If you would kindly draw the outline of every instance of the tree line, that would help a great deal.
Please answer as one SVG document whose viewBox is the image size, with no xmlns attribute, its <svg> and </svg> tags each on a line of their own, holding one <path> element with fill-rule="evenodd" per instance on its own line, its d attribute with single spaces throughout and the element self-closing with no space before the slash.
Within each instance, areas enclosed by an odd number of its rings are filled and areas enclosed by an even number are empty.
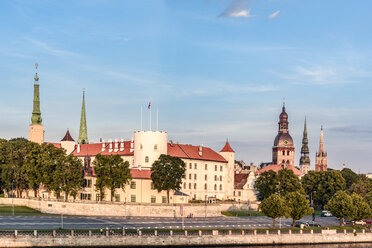
<svg viewBox="0 0 372 248">
<path fill-rule="evenodd" d="M 65 150 L 46 143 L 40 145 L 22 138 L 16 138 L 10 140 L 0 139 L 0 191 L 5 193 L 9 196 L 20 198 L 25 196 L 30 197 L 29 192 L 33 191 L 34 197 L 38 197 L 38 193 L 40 189 L 44 189 L 48 192 L 53 192 L 58 200 L 63 192 L 66 202 L 71 195 L 75 200 L 79 191 L 83 188 L 84 180 L 84 168 L 83 163 L 79 158 L 75 157 L 71 154 L 67 155 Z M 100 201 L 104 200 L 106 188 L 110 191 L 110 200 L 113 201 L 116 190 L 121 188 L 123 190 L 132 179 L 129 167 L 129 162 L 124 160 L 118 155 L 111 155 L 105 156 L 97 154 L 93 162 L 96 179 L 95 188 L 100 193 Z M 167 198 L 169 204 L 169 194 L 170 190 L 180 190 L 182 179 L 185 177 L 186 165 L 181 159 L 167 155 L 161 155 L 153 164 L 151 170 L 151 178 L 155 189 L 159 192 L 164 190 L 167 191 Z"/>
<path fill-rule="evenodd" d="M 296 221 L 314 212 L 313 208 L 329 210 L 334 216 L 340 219 L 340 225 L 343 225 L 343 218 L 348 218 L 356 220 L 367 219 L 372 217 L 372 180 L 363 175 L 358 175 L 347 167 L 340 171 L 336 170 L 320 171 L 311 171 L 300 179 L 294 175 L 293 170 L 283 169 L 278 172 L 270 171 L 263 172 L 257 179 L 254 186 L 261 201 L 260 207 L 262 212 L 269 217 L 273 218 L 273 225 L 275 228 L 275 219 L 285 217 L 293 219 L 292 226 L 294 227 Z"/>
</svg>

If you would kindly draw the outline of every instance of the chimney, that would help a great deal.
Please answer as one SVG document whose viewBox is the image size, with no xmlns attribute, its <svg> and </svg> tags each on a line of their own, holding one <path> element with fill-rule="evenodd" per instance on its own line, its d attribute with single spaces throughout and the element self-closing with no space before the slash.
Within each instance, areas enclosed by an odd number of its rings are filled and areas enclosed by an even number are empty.
<svg viewBox="0 0 372 248">
<path fill-rule="evenodd" d="M 138 170 L 141 171 L 142 170 L 142 166 L 140 165 L 138 165 Z"/>
<path fill-rule="evenodd" d="M 173 146 L 173 140 L 170 140 L 169 142 L 170 146 Z"/>
<path fill-rule="evenodd" d="M 114 152 L 118 152 L 119 147 L 118 146 L 118 140 L 116 137 L 114 145 Z"/>
<path fill-rule="evenodd" d="M 121 142 L 120 145 L 120 151 L 124 151 L 124 139 L 121 139 L 120 142 Z"/>
<path fill-rule="evenodd" d="M 113 150 L 112 141 L 111 139 L 108 140 L 109 144 L 109 153 L 112 153 Z"/>
<path fill-rule="evenodd" d="M 202 146 L 199 146 L 199 156 L 202 157 Z"/>
<path fill-rule="evenodd" d="M 77 153 L 80 153 L 80 144 L 78 144 L 77 147 Z"/>
<path fill-rule="evenodd" d="M 130 148 L 130 152 L 133 152 L 134 150 L 134 140 L 132 136 L 131 138 L 131 143 Z"/>
<path fill-rule="evenodd" d="M 102 145 L 101 152 L 105 151 L 105 143 L 103 139 L 102 141 Z"/>
</svg>

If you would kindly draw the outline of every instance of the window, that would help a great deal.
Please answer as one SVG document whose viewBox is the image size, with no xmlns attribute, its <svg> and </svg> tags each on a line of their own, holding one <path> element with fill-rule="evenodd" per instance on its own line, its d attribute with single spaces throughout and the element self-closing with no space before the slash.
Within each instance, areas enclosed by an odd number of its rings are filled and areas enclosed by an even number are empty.
<svg viewBox="0 0 372 248">
<path fill-rule="evenodd" d="M 222 176 L 220 176 L 220 181 L 222 181 Z"/>
<path fill-rule="evenodd" d="M 158 147 L 156 143 L 154 146 L 154 150 L 157 151 Z"/>
<path fill-rule="evenodd" d="M 197 180 L 197 174 L 194 174 L 194 180 Z"/>
<path fill-rule="evenodd" d="M 217 185 L 215 183 L 214 188 L 214 190 L 217 190 Z"/>
<path fill-rule="evenodd" d="M 197 169 L 197 163 L 194 164 L 194 169 Z"/>
<path fill-rule="evenodd" d="M 208 165 L 206 163 L 205 165 L 205 170 L 209 169 L 208 168 Z"/>
<path fill-rule="evenodd" d="M 154 190 L 155 189 L 154 186 L 153 182 L 151 182 L 151 190 Z"/>
<path fill-rule="evenodd" d="M 207 184 L 205 184 L 204 187 L 205 190 L 207 190 Z"/>
<path fill-rule="evenodd" d="M 238 194 L 238 196 L 241 196 L 241 191 L 239 191 Z"/>
<path fill-rule="evenodd" d="M 233 191 L 233 196 L 235 196 L 235 191 Z"/>
<path fill-rule="evenodd" d="M 192 179 L 192 175 L 190 173 L 189 175 L 189 179 L 191 180 Z"/>
<path fill-rule="evenodd" d="M 145 158 L 145 162 L 148 163 L 149 161 L 149 157 L 147 155 Z"/>
<path fill-rule="evenodd" d="M 86 188 L 90 188 L 92 185 L 92 180 L 90 179 L 84 179 L 84 183 L 83 187 Z"/>
<path fill-rule="evenodd" d="M 156 196 L 151 196 L 151 203 L 156 203 Z"/>
<path fill-rule="evenodd" d="M 287 151 L 287 155 L 289 156 L 290 155 L 290 151 Z"/>
<path fill-rule="evenodd" d="M 136 195 L 131 195 L 131 202 L 136 202 Z"/>
<path fill-rule="evenodd" d="M 91 200 L 91 194 L 81 193 L 80 195 L 80 199 L 83 200 Z"/>
<path fill-rule="evenodd" d="M 205 175 L 205 181 L 207 181 L 207 175 Z"/>
<path fill-rule="evenodd" d="M 220 170 L 222 173 L 223 169 L 223 166 L 220 166 Z"/>
<path fill-rule="evenodd" d="M 285 151 L 282 151 L 282 155 L 285 155 Z"/>
<path fill-rule="evenodd" d="M 100 197 L 101 199 L 100 195 L 101 194 L 96 194 L 96 201 L 100 201 Z"/>
<path fill-rule="evenodd" d="M 189 183 L 189 189 L 191 189 L 191 183 Z"/>
<path fill-rule="evenodd" d="M 136 182 L 135 181 L 131 181 L 130 186 L 131 189 L 136 189 Z"/>
<path fill-rule="evenodd" d="M 120 195 L 119 194 L 115 194 L 115 202 L 120 202 Z"/>
<path fill-rule="evenodd" d="M 186 189 L 186 183 L 184 183 L 183 188 Z"/>
<path fill-rule="evenodd" d="M 220 191 L 222 191 L 222 185 L 220 185 Z"/>
<path fill-rule="evenodd" d="M 142 150 L 143 149 L 143 145 L 141 143 L 140 145 L 140 149 Z"/>
<path fill-rule="evenodd" d="M 192 169 L 192 163 L 189 163 L 189 168 Z"/>
<path fill-rule="evenodd" d="M 215 165 L 215 171 L 217 171 L 217 165 Z"/>
<path fill-rule="evenodd" d="M 219 180 L 217 179 L 217 175 L 215 175 L 214 178 L 215 181 Z"/>
<path fill-rule="evenodd" d="M 162 196 L 162 203 L 167 203 L 167 197 L 166 196 Z"/>
<path fill-rule="evenodd" d="M 197 187 L 197 184 L 195 182 L 194 184 L 194 189 L 198 188 Z"/>
</svg>

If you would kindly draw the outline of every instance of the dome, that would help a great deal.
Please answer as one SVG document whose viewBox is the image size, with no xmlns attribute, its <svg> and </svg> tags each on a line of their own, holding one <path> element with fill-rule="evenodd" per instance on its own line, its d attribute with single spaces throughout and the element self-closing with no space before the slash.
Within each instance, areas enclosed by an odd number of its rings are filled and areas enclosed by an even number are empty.
<svg viewBox="0 0 372 248">
<path fill-rule="evenodd" d="M 293 140 L 289 133 L 279 133 L 276 137 L 274 141 L 274 146 L 285 146 L 289 147 L 293 146 Z"/>
<path fill-rule="evenodd" d="M 279 117 L 280 121 L 286 121 L 288 119 L 288 115 L 285 111 L 285 107 L 283 105 L 282 111 Z"/>
</svg>

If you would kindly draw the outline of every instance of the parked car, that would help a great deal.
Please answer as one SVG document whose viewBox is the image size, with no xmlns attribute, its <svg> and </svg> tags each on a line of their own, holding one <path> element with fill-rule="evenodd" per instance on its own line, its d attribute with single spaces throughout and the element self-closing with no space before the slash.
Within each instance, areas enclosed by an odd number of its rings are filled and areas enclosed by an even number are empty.
<svg viewBox="0 0 372 248">
<path fill-rule="evenodd" d="M 366 221 L 364 220 L 357 220 L 353 222 L 355 223 L 353 224 L 358 225 L 366 225 Z"/>
<path fill-rule="evenodd" d="M 321 225 L 320 224 L 313 221 L 307 221 L 306 223 L 305 221 L 305 226 L 308 227 L 321 227 Z"/>
<path fill-rule="evenodd" d="M 332 214 L 329 212 L 325 210 L 323 211 L 322 211 L 320 216 L 323 217 L 332 217 Z"/>
<path fill-rule="evenodd" d="M 295 223 L 295 227 L 302 228 L 300 227 L 305 227 L 305 222 L 300 221 L 296 221 Z"/>
<path fill-rule="evenodd" d="M 366 220 L 366 224 L 368 225 L 372 225 L 372 219 L 368 219 L 370 220 Z"/>
</svg>

